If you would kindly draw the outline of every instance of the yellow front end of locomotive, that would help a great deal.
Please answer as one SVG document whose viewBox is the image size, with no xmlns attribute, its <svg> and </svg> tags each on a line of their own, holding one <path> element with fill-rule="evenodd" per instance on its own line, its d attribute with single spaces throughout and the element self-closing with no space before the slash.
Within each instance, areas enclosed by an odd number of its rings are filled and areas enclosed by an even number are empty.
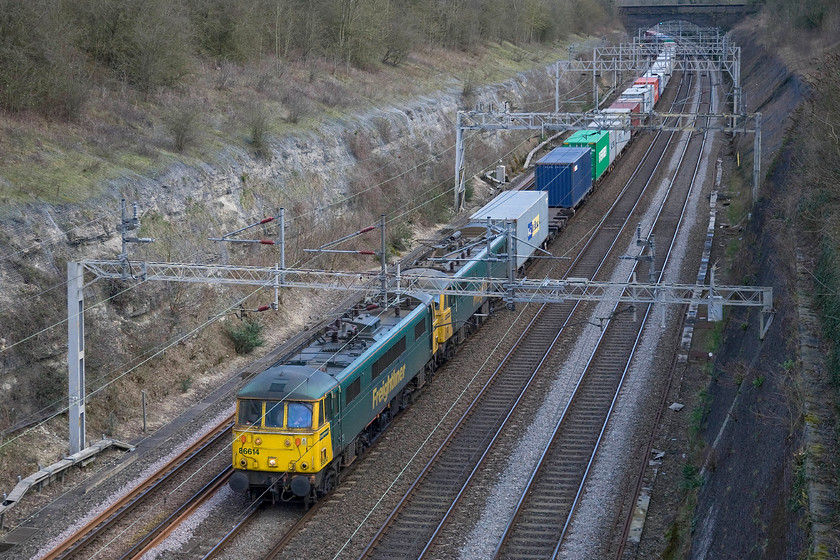
<svg viewBox="0 0 840 560">
<path fill-rule="evenodd" d="M 331 462 L 333 457 L 329 422 L 323 421 L 322 402 L 290 402 L 241 399 L 237 406 L 237 422 L 234 428 L 233 465 L 236 469 L 277 473 L 315 474 Z"/>
</svg>

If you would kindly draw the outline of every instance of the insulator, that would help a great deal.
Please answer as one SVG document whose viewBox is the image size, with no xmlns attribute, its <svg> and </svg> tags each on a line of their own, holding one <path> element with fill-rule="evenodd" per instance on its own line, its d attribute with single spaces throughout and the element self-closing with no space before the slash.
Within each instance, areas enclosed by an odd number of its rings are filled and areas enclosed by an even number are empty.
<svg viewBox="0 0 840 560">
<path fill-rule="evenodd" d="M 359 250 L 361 251 L 357 251 L 358 254 L 369 255 L 374 255 L 377 253 L 373 251 Z"/>
<path fill-rule="evenodd" d="M 275 220 L 275 218 L 273 217 L 269 217 L 260 221 L 259 224 L 262 224 L 271 222 Z"/>
<path fill-rule="evenodd" d="M 271 309 L 271 306 L 269 305 L 265 305 L 258 307 L 256 310 L 257 312 L 261 312 L 266 311 Z"/>
<path fill-rule="evenodd" d="M 358 233 L 361 234 L 375 229 L 379 226 L 370 226 L 360 230 Z"/>
<path fill-rule="evenodd" d="M 276 241 L 264 239 L 262 240 L 260 240 L 259 243 L 265 245 L 274 245 Z"/>
</svg>

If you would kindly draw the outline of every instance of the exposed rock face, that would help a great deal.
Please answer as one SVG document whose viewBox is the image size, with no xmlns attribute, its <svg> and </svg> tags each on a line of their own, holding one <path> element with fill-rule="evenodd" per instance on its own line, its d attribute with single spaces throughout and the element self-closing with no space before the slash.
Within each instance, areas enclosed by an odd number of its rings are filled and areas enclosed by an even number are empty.
<svg viewBox="0 0 840 560">
<path fill-rule="evenodd" d="M 289 244 L 320 239 L 314 232 L 328 232 L 337 218 L 356 227 L 368 225 L 363 200 L 349 197 L 399 174 L 419 180 L 399 183 L 402 199 L 421 200 L 429 186 L 451 180 L 454 173 L 454 121 L 463 101 L 460 89 L 453 88 L 390 107 L 382 107 L 323 123 L 319 130 L 270 138 L 266 157 L 232 146 L 220 151 L 213 162 L 175 163 L 151 177 L 129 173 L 111 181 L 82 204 L 59 206 L 34 202 L 0 208 L 0 305 L 7 320 L 0 321 L 0 336 L 6 340 L 0 359 L 5 381 L 24 404 L 13 418 L 0 418 L 0 430 L 21 420 L 23 411 L 47 404 L 31 396 L 43 382 L 35 380 L 49 372 L 50 385 L 61 383 L 66 375 L 66 312 L 65 293 L 66 261 L 116 258 L 120 252 L 119 211 L 121 198 L 139 204 L 143 236 L 156 237 L 154 245 L 129 245 L 130 258 L 157 261 L 271 264 L 277 257 L 261 258 L 246 248 L 209 242 L 206 238 L 219 236 L 287 208 Z M 91 309 L 86 316 L 87 336 L 107 338 L 107 344 L 89 345 L 87 360 L 89 371 L 131 356 L 129 349 L 147 349 L 177 332 L 232 303 L 225 291 L 196 286 L 175 288 L 157 284 L 122 293 L 129 286 L 101 280 L 88 289 L 88 302 L 111 298 L 104 307 Z M 554 93 L 536 89 L 553 83 L 553 66 L 517 76 L 503 84 L 477 89 L 472 98 L 478 107 L 522 106 L 525 96 L 548 98 Z M 495 162 L 517 138 L 497 133 L 478 135 L 467 144 L 470 171 Z M 494 156 L 488 161 L 478 160 L 481 149 Z M 24 338 L 43 329 L 47 330 L 30 341 Z M 389 197 L 388 190 L 380 190 L 377 198 Z M 291 252 L 290 264 L 303 255 Z M 66 389 L 55 387 L 54 396 L 60 396 Z"/>
</svg>

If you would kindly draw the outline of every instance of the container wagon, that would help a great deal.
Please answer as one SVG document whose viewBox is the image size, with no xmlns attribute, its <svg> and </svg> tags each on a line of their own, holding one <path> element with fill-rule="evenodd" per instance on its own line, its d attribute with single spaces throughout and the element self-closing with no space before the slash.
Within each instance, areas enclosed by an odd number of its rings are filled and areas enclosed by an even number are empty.
<svg viewBox="0 0 840 560">
<path fill-rule="evenodd" d="M 628 88 L 621 93 L 619 97 L 620 101 L 638 102 L 641 106 L 641 113 L 647 113 L 653 110 L 653 88 L 649 85 L 635 85 Z"/>
<path fill-rule="evenodd" d="M 591 167 L 592 163 L 590 147 L 559 147 L 554 149 L 536 163 L 535 173 L 536 179 L 536 190 L 548 192 L 548 206 L 555 208 L 575 208 L 583 201 L 592 188 L 593 183 Z"/>
<path fill-rule="evenodd" d="M 609 146 L 609 134 L 607 131 L 595 130 L 578 130 L 565 141 L 563 145 L 567 147 L 582 147 L 591 149 L 591 160 L 592 182 L 598 181 L 608 169 L 610 163 Z"/>
<path fill-rule="evenodd" d="M 621 112 L 629 113 L 629 110 L 610 111 L 607 109 L 597 116 L 595 121 L 592 123 L 591 128 L 602 129 L 607 129 L 609 136 L 609 153 L 610 159 L 609 164 L 612 165 L 617 158 L 628 144 L 631 137 L 631 131 L 618 128 L 608 128 L 613 126 L 620 127 L 624 124 L 618 113 Z"/>
<path fill-rule="evenodd" d="M 486 228 L 489 220 L 499 225 L 507 221 L 513 221 L 515 229 L 515 251 L 517 255 L 516 268 L 521 268 L 532 254 L 536 247 L 542 247 L 548 237 L 549 197 L 548 192 L 534 191 L 508 191 L 501 194 L 473 214 L 467 227 L 481 227 Z"/>
<path fill-rule="evenodd" d="M 635 79 L 634 85 L 651 85 L 653 89 L 654 99 L 654 105 L 657 103 L 662 93 L 660 89 L 660 81 L 658 76 L 646 77 L 647 76 Z"/>
<path fill-rule="evenodd" d="M 605 113 L 618 114 L 633 114 L 637 115 L 641 113 L 641 104 L 636 101 L 620 101 L 620 100 L 613 103 L 611 106 L 604 110 Z M 634 126 L 639 126 L 642 120 L 638 117 L 632 117 L 630 123 Z M 630 135 L 635 135 L 638 131 L 633 131 Z"/>
</svg>

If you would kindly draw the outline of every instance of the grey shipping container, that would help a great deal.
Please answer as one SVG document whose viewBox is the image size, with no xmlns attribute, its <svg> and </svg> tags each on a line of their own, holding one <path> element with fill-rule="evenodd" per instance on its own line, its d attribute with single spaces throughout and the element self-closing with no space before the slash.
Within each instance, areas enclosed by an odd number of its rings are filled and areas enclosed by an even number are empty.
<svg viewBox="0 0 840 560">
<path fill-rule="evenodd" d="M 653 109 L 654 102 L 653 95 L 653 86 L 649 85 L 635 85 L 628 88 L 621 93 L 618 100 L 637 101 L 641 103 L 642 112 L 647 113 Z"/>
<path fill-rule="evenodd" d="M 592 166 L 589 148 L 573 147 L 557 147 L 537 162 L 535 172 L 537 190 L 548 192 L 548 203 L 550 207 L 574 208 L 580 203 L 590 190 L 592 186 Z"/>
<path fill-rule="evenodd" d="M 501 226 L 506 219 L 515 222 L 516 251 L 517 255 L 517 268 L 522 266 L 525 262 L 546 239 L 548 235 L 548 197 L 547 193 L 535 191 L 506 191 L 495 198 L 471 216 L 468 227 L 486 227 L 487 219 L 494 220 L 496 224 Z"/>
<path fill-rule="evenodd" d="M 609 129 L 610 138 L 609 157 L 610 166 L 626 146 L 631 138 L 631 134 L 630 130 L 618 129 L 625 124 L 616 114 L 622 112 L 629 113 L 629 109 L 625 110 L 607 108 L 600 114 L 596 116 L 596 120 L 587 128 Z"/>
</svg>

